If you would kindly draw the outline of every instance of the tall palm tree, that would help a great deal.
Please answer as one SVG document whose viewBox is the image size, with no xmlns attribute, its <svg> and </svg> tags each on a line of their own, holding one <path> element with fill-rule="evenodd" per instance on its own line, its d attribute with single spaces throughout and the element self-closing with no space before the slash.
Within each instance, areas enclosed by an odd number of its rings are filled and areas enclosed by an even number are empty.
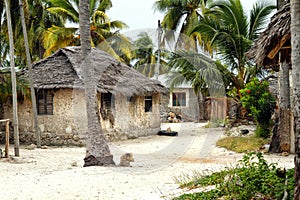
<svg viewBox="0 0 300 200">
<path fill-rule="evenodd" d="M 13 106 L 13 117 L 14 137 L 14 142 L 15 156 L 20 156 L 19 145 L 19 132 L 18 115 L 17 102 L 16 75 L 15 71 L 14 54 L 14 43 L 12 26 L 11 21 L 10 7 L 10 3 L 9 0 L 5 0 L 6 11 L 7 21 L 8 33 L 9 37 L 10 51 L 11 71 L 12 88 Z"/>
<path fill-rule="evenodd" d="M 120 21 L 111 21 L 105 12 L 112 7 L 111 0 L 90 0 L 89 22 L 90 26 L 91 36 L 91 40 L 92 46 L 97 46 L 111 54 L 116 58 L 122 61 L 127 62 L 131 59 L 131 55 L 130 42 L 126 37 L 119 33 L 119 30 L 127 28 L 126 24 Z M 79 0 L 49 0 L 49 6 L 46 10 L 54 15 L 59 16 L 66 22 L 71 22 L 76 27 L 71 27 L 61 26 L 54 25 L 48 29 L 44 35 L 44 46 L 46 49 L 45 56 L 49 55 L 58 49 L 67 46 L 74 46 L 79 45 L 80 38 L 80 34 L 78 30 L 77 24 L 79 23 Z"/>
<path fill-rule="evenodd" d="M 79 0 L 80 7 L 79 14 L 80 31 L 81 35 L 80 39 L 81 45 L 81 49 L 82 63 L 84 71 L 85 90 L 87 117 L 88 127 L 86 135 L 87 135 L 86 144 L 86 155 L 84 159 L 84 166 L 94 166 L 101 165 L 99 166 L 108 165 L 114 165 L 113 157 L 110 152 L 109 147 L 107 143 L 103 134 L 101 125 L 98 119 L 97 112 L 96 92 L 97 92 L 95 80 L 93 75 L 94 67 L 92 63 L 87 59 L 91 50 L 91 40 L 90 29 L 89 8 L 90 4 L 89 0 Z"/>
<path fill-rule="evenodd" d="M 271 5 L 263 1 L 255 4 L 250 12 L 249 18 L 247 17 L 241 4 L 240 0 L 233 0 L 225 1 L 223 0 L 211 5 L 210 10 L 199 23 L 193 31 L 197 31 L 204 37 L 209 38 L 211 43 L 215 48 L 218 55 L 230 66 L 232 71 L 237 70 L 237 75 L 233 82 L 238 91 L 242 88 L 249 78 L 249 73 L 251 70 L 251 63 L 248 63 L 245 54 L 249 49 L 253 40 L 258 37 L 259 34 L 263 29 L 270 13 L 276 8 L 275 5 Z"/>
<path fill-rule="evenodd" d="M 26 56 L 27 60 L 27 64 L 29 73 L 29 79 L 31 95 L 32 108 L 34 123 L 34 128 L 36 135 L 37 143 L 37 147 L 41 147 L 41 138 L 39 127 L 38 125 L 37 110 L 36 100 L 34 87 L 32 73 L 32 65 L 30 52 L 26 26 L 25 17 L 23 6 L 24 6 L 22 0 L 19 0 L 20 10 L 22 25 L 24 39 Z"/>
<path fill-rule="evenodd" d="M 292 65 L 293 99 L 293 106 L 294 122 L 295 144 L 295 154 L 296 152 L 295 161 L 295 179 L 296 183 L 295 190 L 294 199 L 300 199 L 300 115 L 300 90 L 299 86 L 300 82 L 300 53 L 300 0 L 291 0 L 291 40 L 292 50 L 291 57 Z"/>
</svg>

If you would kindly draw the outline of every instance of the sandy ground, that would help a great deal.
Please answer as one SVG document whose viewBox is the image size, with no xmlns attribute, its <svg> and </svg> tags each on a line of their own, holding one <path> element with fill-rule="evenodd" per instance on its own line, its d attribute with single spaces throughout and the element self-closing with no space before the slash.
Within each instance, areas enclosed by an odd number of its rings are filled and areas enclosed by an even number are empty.
<svg viewBox="0 0 300 200">
<path fill-rule="evenodd" d="M 85 153 L 85 148 L 72 147 L 68 148 L 56 147 L 49 147 L 46 149 L 40 149 L 28 150 L 23 146 L 20 151 L 21 156 L 8 159 L 4 158 L 0 159 L 0 199 L 10 200 L 11 199 L 36 199 L 40 200 L 49 199 L 63 200 L 68 199 L 102 199 L 106 200 L 114 199 L 121 200 L 125 199 L 132 200 L 136 199 L 140 200 L 145 199 L 153 200 L 158 199 L 169 199 L 184 192 L 179 189 L 174 177 L 179 177 L 184 174 L 192 176 L 196 171 L 202 173 L 208 173 L 222 169 L 226 167 L 234 165 L 238 160 L 242 158 L 242 154 L 237 154 L 215 147 L 215 142 L 223 133 L 221 129 L 208 129 L 203 127 L 204 124 L 190 123 L 174 124 L 172 129 L 180 131 L 178 137 L 157 136 L 145 137 L 127 141 L 110 143 L 110 147 L 116 163 L 119 163 L 120 155 L 126 152 L 132 152 L 135 160 L 130 167 L 83 167 L 83 160 Z M 277 162 L 280 166 L 288 168 L 293 167 L 293 156 L 266 155 L 265 157 L 272 162 Z M 13 155 L 13 147 L 9 153 Z M 164 125 L 163 129 L 170 125 Z"/>
</svg>

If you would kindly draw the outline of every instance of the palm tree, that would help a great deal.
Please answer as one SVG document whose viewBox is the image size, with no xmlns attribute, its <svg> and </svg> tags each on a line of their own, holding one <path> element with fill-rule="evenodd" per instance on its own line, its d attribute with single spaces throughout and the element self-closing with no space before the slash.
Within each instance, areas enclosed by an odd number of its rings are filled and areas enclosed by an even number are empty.
<svg viewBox="0 0 300 200">
<path fill-rule="evenodd" d="M 296 183 L 295 190 L 294 199 L 300 199 L 300 115 L 299 117 L 300 109 L 300 87 L 299 89 L 300 80 L 299 76 L 300 72 L 300 19 L 300 0 L 291 0 L 291 40 L 292 50 L 291 57 L 292 65 L 293 99 L 294 97 L 293 104 L 294 123 L 295 143 L 295 154 L 296 152 L 295 161 L 295 179 Z"/>
<path fill-rule="evenodd" d="M 80 30 L 81 36 L 80 38 L 81 46 L 82 65 L 84 65 L 85 96 L 86 102 L 87 118 L 88 126 L 86 143 L 87 141 L 86 151 L 86 155 L 84 159 L 84 166 L 94 166 L 101 165 L 99 166 L 108 165 L 114 165 L 113 157 L 110 153 L 109 147 L 102 132 L 102 128 L 97 116 L 96 87 L 93 75 L 94 66 L 90 62 L 89 64 L 89 59 L 86 59 L 91 51 L 91 39 L 90 30 L 89 7 L 90 3 L 89 0 L 80 0 L 79 2 L 80 6 L 79 15 Z"/>
<path fill-rule="evenodd" d="M 133 65 L 134 68 L 143 74 L 148 77 L 153 77 L 155 73 L 155 68 L 157 64 L 158 58 L 158 51 L 155 51 L 153 42 L 151 38 L 148 34 L 147 32 L 143 32 L 138 35 L 137 41 L 136 39 L 133 44 L 134 48 L 134 60 L 137 60 L 136 61 Z M 159 74 L 162 74 L 168 72 L 169 68 L 166 64 L 166 61 L 162 60 L 160 60 L 161 65 L 160 69 Z M 160 56 L 163 56 L 167 54 L 166 52 L 161 52 Z"/>
<path fill-rule="evenodd" d="M 247 61 L 245 54 L 249 49 L 253 40 L 258 37 L 259 33 L 263 30 L 266 21 L 269 15 L 276 7 L 265 2 L 256 3 L 250 12 L 250 18 L 246 16 L 242 6 L 240 0 L 233 0 L 225 1 L 223 0 L 211 5 L 210 10 L 198 24 L 193 31 L 198 32 L 204 37 L 209 38 L 210 43 L 215 47 L 216 51 L 231 69 L 231 71 L 237 70 L 237 76 L 234 78 L 233 83 L 238 91 L 243 88 L 245 83 L 249 80 L 251 68 L 252 64 Z"/>
<path fill-rule="evenodd" d="M 14 54 L 14 43 L 12 27 L 11 21 L 10 6 L 9 1 L 7 0 L 5 0 L 6 9 L 7 23 L 9 37 L 10 51 L 11 71 L 12 88 L 13 106 L 13 117 L 14 137 L 14 142 L 15 156 L 20 156 L 19 147 L 19 135 L 18 116 L 17 102 L 16 75 L 15 71 Z"/>
<path fill-rule="evenodd" d="M 60 18 L 55 16 L 45 10 L 48 4 L 48 0 L 27 0 L 23 2 L 23 7 L 25 19 L 31 58 L 34 61 L 41 59 L 44 53 L 44 49 L 42 45 L 42 37 L 47 28 L 53 25 L 57 25 L 58 26 L 63 24 Z M 26 53 L 24 50 L 24 39 L 22 29 L 22 24 L 20 16 L 19 18 L 20 9 L 18 1 L 11 1 L 11 13 L 13 13 L 12 24 L 13 31 L 13 35 L 15 39 L 15 51 L 16 59 L 15 61 L 18 67 L 26 67 Z M 1 28 L 3 33 L 7 32 L 6 20 L 5 15 L 3 19 L 3 23 Z M 6 34 L 3 35 L 5 36 L 1 38 L 1 42 L 9 41 Z M 2 54 L 4 58 L 7 56 Z"/>
<path fill-rule="evenodd" d="M 90 0 L 89 22 L 90 26 L 91 36 L 91 40 L 92 46 L 97 46 L 111 54 L 116 58 L 126 63 L 128 63 L 131 58 L 131 48 L 129 40 L 126 37 L 119 33 L 119 30 L 127 28 L 126 24 L 118 20 L 114 21 L 110 21 L 109 17 L 107 16 L 106 11 L 111 8 L 112 5 L 110 0 Z M 49 0 L 49 6 L 46 10 L 54 15 L 59 16 L 66 22 L 70 22 L 75 25 L 75 27 L 70 27 L 60 26 L 54 25 L 47 30 L 44 35 L 43 40 L 44 47 L 46 48 L 45 56 L 49 55 L 58 49 L 67 46 L 74 46 L 79 45 L 80 39 L 80 34 L 76 25 L 79 23 L 79 15 L 78 11 L 79 7 L 79 1 L 75 0 Z"/>
<path fill-rule="evenodd" d="M 35 93 L 32 75 L 32 66 L 30 52 L 28 40 L 27 31 L 25 20 L 25 18 L 22 0 L 19 0 L 20 8 L 20 10 L 22 25 L 24 39 L 26 56 L 27 60 L 27 64 L 29 73 L 29 79 L 31 95 L 32 108 L 34 123 L 34 127 L 36 135 L 37 141 L 37 147 L 41 148 L 41 142 L 39 126 L 38 127 L 37 109 Z"/>
<path fill-rule="evenodd" d="M 166 29 L 180 32 L 180 33 L 188 36 L 194 40 L 193 48 L 197 51 L 198 42 L 202 47 L 203 45 L 205 50 L 210 51 L 212 50 L 210 45 L 205 40 L 198 32 L 193 31 L 194 28 L 199 22 L 207 10 L 207 6 L 210 2 L 210 0 L 195 0 L 183 1 L 177 0 L 179 1 L 169 0 L 159 0 L 154 3 L 154 8 L 159 11 L 166 13 L 162 22 L 162 27 Z M 185 43 L 183 38 L 178 37 L 176 42 L 176 46 L 181 47 Z M 174 39 L 174 32 L 169 32 L 169 34 L 166 34 L 167 39 Z"/>
</svg>

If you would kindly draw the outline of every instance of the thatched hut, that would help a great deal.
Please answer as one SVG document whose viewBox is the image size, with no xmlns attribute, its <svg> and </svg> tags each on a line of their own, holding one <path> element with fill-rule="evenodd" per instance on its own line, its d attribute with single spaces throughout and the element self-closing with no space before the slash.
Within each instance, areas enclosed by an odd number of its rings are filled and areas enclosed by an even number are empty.
<svg viewBox="0 0 300 200">
<path fill-rule="evenodd" d="M 273 69 L 273 70 L 278 71 L 279 69 L 279 63 L 284 61 L 282 59 L 287 59 L 287 62 L 290 63 L 290 52 L 291 46 L 290 39 L 291 35 L 290 30 L 290 20 L 291 22 L 290 13 L 290 5 L 291 4 L 287 3 L 273 15 L 269 24 L 265 31 L 260 34 L 260 35 L 256 40 L 251 48 L 247 53 L 247 57 L 255 61 L 258 65 Z M 279 56 L 281 53 L 281 60 L 279 62 Z"/>
<path fill-rule="evenodd" d="M 94 47 L 87 58 L 95 70 L 94 77 L 97 87 L 97 92 L 99 119 L 106 137 L 110 140 L 118 140 L 132 138 L 157 133 L 160 127 L 159 94 L 167 92 L 166 88 L 157 81 L 149 79 L 133 69 L 111 57 L 110 55 Z M 42 133 L 41 137 L 44 144 L 81 144 L 85 136 L 86 128 L 86 107 L 84 98 L 83 69 L 80 58 L 80 47 L 67 47 L 59 50 L 50 56 L 37 62 L 33 66 L 33 78 L 37 101 L 39 127 Z M 20 141 L 29 142 L 35 139 L 32 133 L 33 125 L 31 107 L 31 102 L 26 100 L 19 105 L 19 113 Z M 7 105 L 5 114 L 9 116 L 11 112 L 11 108 Z"/>
<path fill-rule="evenodd" d="M 272 70 L 278 73 L 278 102 L 279 108 L 276 112 L 275 127 L 274 125 L 272 140 L 270 148 L 270 152 L 294 152 L 294 135 L 292 127 L 293 127 L 293 121 L 290 109 L 290 87 L 291 51 L 291 38 L 290 25 L 291 21 L 290 12 L 290 4 L 286 2 L 273 16 L 267 28 L 258 38 L 247 54 L 247 56 L 259 65 Z"/>
</svg>

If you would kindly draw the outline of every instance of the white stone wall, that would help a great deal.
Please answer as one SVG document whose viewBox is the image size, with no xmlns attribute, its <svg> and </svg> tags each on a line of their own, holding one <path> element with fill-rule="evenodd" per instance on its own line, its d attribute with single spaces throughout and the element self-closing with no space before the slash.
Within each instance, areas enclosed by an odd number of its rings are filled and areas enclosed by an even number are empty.
<svg viewBox="0 0 300 200">
<path fill-rule="evenodd" d="M 168 94 L 168 99 L 163 106 L 162 104 L 161 106 L 161 110 L 166 113 L 161 113 L 165 115 L 167 112 L 171 111 L 177 113 L 181 113 L 184 117 L 185 119 L 183 120 L 191 121 L 189 120 L 196 121 L 199 119 L 199 106 L 197 97 L 194 92 L 192 88 L 174 88 L 174 90 Z M 173 106 L 172 103 L 172 93 L 176 92 L 174 93 L 178 92 L 182 93 L 182 92 L 186 93 L 186 106 Z"/>
<path fill-rule="evenodd" d="M 159 95 L 153 95 L 152 100 L 153 103 L 152 112 L 145 112 L 145 100 L 143 96 L 133 97 L 131 101 L 129 101 L 129 97 L 119 94 L 115 95 L 115 109 L 113 110 L 113 114 L 115 119 L 115 123 L 113 127 L 111 125 L 107 120 L 102 123 L 106 131 L 105 133 L 107 138 L 110 140 L 121 140 L 134 138 L 147 135 L 156 134 L 159 130 L 160 126 L 160 122 L 159 117 L 160 116 L 159 109 Z"/>
<path fill-rule="evenodd" d="M 86 107 L 84 97 L 84 93 L 82 90 L 60 89 L 55 91 L 53 99 L 53 115 L 38 115 L 39 126 L 41 131 L 42 143 L 47 145 L 51 144 L 60 145 L 72 144 L 77 145 L 84 145 L 84 140 L 87 127 L 86 116 Z M 153 111 L 149 113 L 144 113 L 144 97 L 136 97 L 134 102 L 127 101 L 127 97 L 120 95 L 115 95 L 115 108 L 113 113 L 115 118 L 115 122 L 114 126 L 107 120 L 101 120 L 104 133 L 109 140 L 122 140 L 157 133 L 160 127 L 159 114 L 159 96 L 154 94 L 153 101 Z M 20 142 L 27 143 L 35 142 L 35 136 L 33 133 L 33 119 L 31 109 L 31 103 L 28 99 L 23 102 L 18 104 L 18 109 L 20 138 Z M 12 110 L 9 103 L 4 108 L 4 117 L 12 119 Z"/>
</svg>

